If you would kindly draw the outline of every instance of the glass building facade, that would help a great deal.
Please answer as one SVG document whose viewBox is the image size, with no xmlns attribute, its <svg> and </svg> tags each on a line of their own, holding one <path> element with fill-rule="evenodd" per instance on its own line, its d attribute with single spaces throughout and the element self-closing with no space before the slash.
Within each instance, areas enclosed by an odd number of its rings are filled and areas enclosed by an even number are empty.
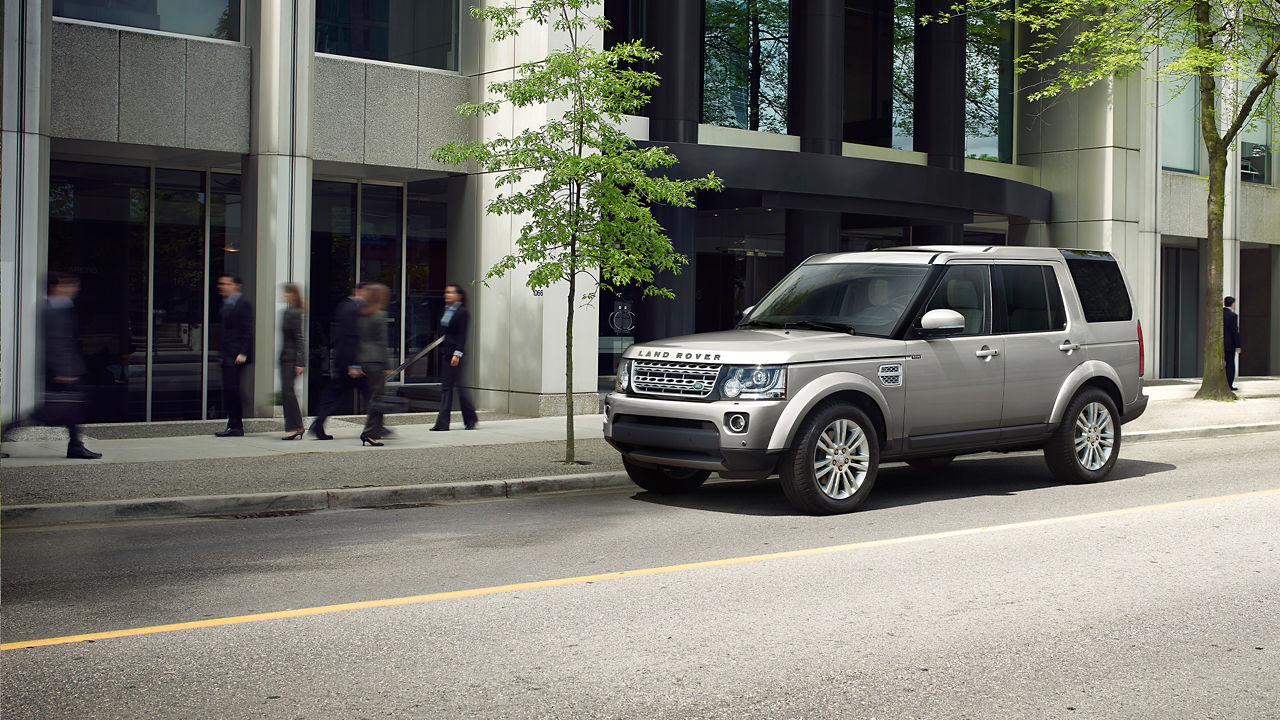
<svg viewBox="0 0 1280 720">
<path fill-rule="evenodd" d="M 790 47 L 789 36 L 791 3 L 787 0 L 706 0 L 704 7 L 704 34 L 702 123 L 748 130 L 781 133 L 787 133 L 788 76 Z"/>
<path fill-rule="evenodd" d="M 316 52 L 446 70 L 458 70 L 459 0 L 415 0 L 408 2 L 397 0 L 316 0 Z"/>
<path fill-rule="evenodd" d="M 241 40 L 242 13 L 240 0 L 53 0 L 52 14 L 56 17 L 88 21 L 166 32 L 235 41 Z"/>
</svg>

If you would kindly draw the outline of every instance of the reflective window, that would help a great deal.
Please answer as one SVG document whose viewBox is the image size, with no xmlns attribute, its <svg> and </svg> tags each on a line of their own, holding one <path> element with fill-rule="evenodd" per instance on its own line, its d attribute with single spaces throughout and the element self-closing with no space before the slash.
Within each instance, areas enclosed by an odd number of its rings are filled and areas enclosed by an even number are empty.
<svg viewBox="0 0 1280 720">
<path fill-rule="evenodd" d="M 459 0 L 415 0 L 411 2 L 394 2 L 390 0 L 316 0 L 316 52 L 448 70 L 457 70 Z"/>
<path fill-rule="evenodd" d="M 1179 77 L 1163 77 L 1159 79 L 1162 97 L 1159 109 L 1161 140 L 1161 165 L 1166 169 L 1197 173 L 1199 169 L 1200 141 L 1198 106 L 1199 86 L 1195 78 Z M 1161 67 L 1173 58 L 1168 48 L 1161 47 L 1160 52 Z"/>
<path fill-rule="evenodd" d="M 443 313 L 443 289 L 449 281 L 446 277 L 447 235 L 447 180 L 438 179 L 410 183 L 408 187 L 406 246 L 405 361 L 439 336 L 439 321 Z M 404 377 L 404 382 L 431 382 L 439 379 L 439 353 L 432 353 L 408 369 Z"/>
<path fill-rule="evenodd" d="M 402 245 L 403 187 L 364 184 L 361 193 L 360 225 L 361 233 L 358 282 L 380 282 L 390 289 L 390 298 L 386 309 L 388 346 L 393 357 L 400 357 L 400 336 Z"/>
<path fill-rule="evenodd" d="M 81 349 L 88 368 L 83 382 L 89 402 L 87 422 L 146 421 L 146 366 L 149 196 L 149 170 L 145 168 L 56 161 L 50 161 L 50 204 L 48 270 L 74 273 L 81 278 L 81 292 L 76 301 Z"/>
<path fill-rule="evenodd" d="M 790 7 L 790 0 L 705 0 L 702 123 L 750 130 L 778 133 L 787 133 Z"/>
<path fill-rule="evenodd" d="M 357 183 L 315 180 L 312 186 L 312 223 L 310 256 L 309 311 L 309 359 L 308 388 L 310 407 L 317 407 L 323 388 L 332 371 L 332 353 L 333 321 L 337 304 L 349 295 L 356 280 L 356 243 Z M 344 412 L 351 412 L 355 406 L 347 399 L 342 407 Z"/>
<path fill-rule="evenodd" d="M 1000 19 L 995 8 L 972 10 L 968 15 L 966 68 L 965 125 L 966 132 L 965 153 L 968 158 L 1012 163 L 1013 57 L 1013 29 L 1011 24 Z"/>
<path fill-rule="evenodd" d="M 155 173 L 155 193 L 153 303 L 150 316 L 152 324 L 152 420 L 189 420 L 202 418 L 202 341 L 205 319 L 205 172 L 157 169 Z"/>
<path fill-rule="evenodd" d="M 1276 92 L 1273 86 L 1267 93 L 1260 97 L 1251 118 L 1251 123 L 1242 129 L 1240 136 L 1240 166 L 1241 180 L 1245 182 L 1271 184 L 1273 128 L 1268 117 L 1268 109 L 1273 111 L 1276 100 Z M 1253 38 L 1251 45 L 1255 50 L 1253 68 L 1260 64 L 1267 49 L 1274 44 L 1276 36 L 1259 25 L 1249 24 L 1245 32 Z"/>
<path fill-rule="evenodd" d="M 907 108 L 905 144 L 911 148 L 910 129 L 911 65 L 899 62 L 899 51 L 903 46 L 909 55 L 912 51 L 911 13 L 905 16 L 906 29 L 897 26 L 894 0 L 845 0 L 843 141 L 882 147 L 899 147 L 894 141 L 901 108 Z"/>
<path fill-rule="evenodd" d="M 205 37 L 239 41 L 241 37 L 241 0 L 53 0 L 52 15 L 60 17 Z"/>
<path fill-rule="evenodd" d="M 243 207 L 242 202 L 241 176 L 236 174 L 212 173 L 210 184 L 210 227 L 207 296 L 208 351 L 205 370 L 207 381 L 207 418 L 226 417 L 222 406 L 221 383 L 221 322 L 219 309 L 223 300 L 217 290 L 216 279 L 224 274 L 244 276 L 244 268 L 248 259 L 242 256 Z"/>
</svg>

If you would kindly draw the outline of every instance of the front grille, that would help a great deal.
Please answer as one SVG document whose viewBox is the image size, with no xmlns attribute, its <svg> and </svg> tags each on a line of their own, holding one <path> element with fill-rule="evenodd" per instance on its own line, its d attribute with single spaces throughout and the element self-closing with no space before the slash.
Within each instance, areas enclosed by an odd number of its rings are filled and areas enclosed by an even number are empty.
<svg viewBox="0 0 1280 720">
<path fill-rule="evenodd" d="M 674 397 L 705 398 L 713 391 L 721 365 L 662 361 L 634 360 L 632 368 L 632 387 L 635 392 L 641 394 Z"/>
</svg>

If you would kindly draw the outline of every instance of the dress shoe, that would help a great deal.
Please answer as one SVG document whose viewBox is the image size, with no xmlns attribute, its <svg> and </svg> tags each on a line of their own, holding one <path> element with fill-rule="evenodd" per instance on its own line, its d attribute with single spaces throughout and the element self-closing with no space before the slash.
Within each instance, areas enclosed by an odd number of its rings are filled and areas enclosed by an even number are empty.
<svg viewBox="0 0 1280 720">
<path fill-rule="evenodd" d="M 326 433 L 323 428 L 312 425 L 310 431 L 316 440 L 332 440 L 333 436 Z"/>
<path fill-rule="evenodd" d="M 477 424 L 476 423 L 472 423 L 464 426 L 465 431 L 466 430 L 473 430 L 477 428 Z"/>
<path fill-rule="evenodd" d="M 241 437 L 245 435 L 243 429 L 238 429 L 229 428 L 215 433 L 215 437 Z"/>
<path fill-rule="evenodd" d="M 434 426 L 433 426 L 428 429 L 431 431 L 448 431 L 449 429 L 448 427 Z"/>
<path fill-rule="evenodd" d="M 83 446 L 68 448 L 66 457 L 70 459 L 98 459 L 102 457 L 101 453 L 92 451 Z"/>
<path fill-rule="evenodd" d="M 381 447 L 385 444 L 378 441 L 374 436 L 368 435 L 361 435 L 360 438 L 363 447 L 365 445 L 377 447 Z"/>
</svg>

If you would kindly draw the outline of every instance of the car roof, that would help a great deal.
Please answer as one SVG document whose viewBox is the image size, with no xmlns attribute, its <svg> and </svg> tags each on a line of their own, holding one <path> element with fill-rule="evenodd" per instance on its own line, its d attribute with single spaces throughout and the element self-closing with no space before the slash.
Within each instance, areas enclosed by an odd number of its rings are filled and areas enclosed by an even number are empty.
<svg viewBox="0 0 1280 720">
<path fill-rule="evenodd" d="M 952 260 L 973 259 L 1028 260 L 1061 260 L 1065 253 L 1086 253 L 1090 256 L 1110 256 L 1106 253 L 1093 251 L 1075 251 L 1056 248 L 1008 246 L 954 245 L 900 246 L 888 249 L 857 252 L 830 253 L 811 257 L 805 263 L 844 263 L 869 262 L 899 264 L 941 264 Z"/>
</svg>

